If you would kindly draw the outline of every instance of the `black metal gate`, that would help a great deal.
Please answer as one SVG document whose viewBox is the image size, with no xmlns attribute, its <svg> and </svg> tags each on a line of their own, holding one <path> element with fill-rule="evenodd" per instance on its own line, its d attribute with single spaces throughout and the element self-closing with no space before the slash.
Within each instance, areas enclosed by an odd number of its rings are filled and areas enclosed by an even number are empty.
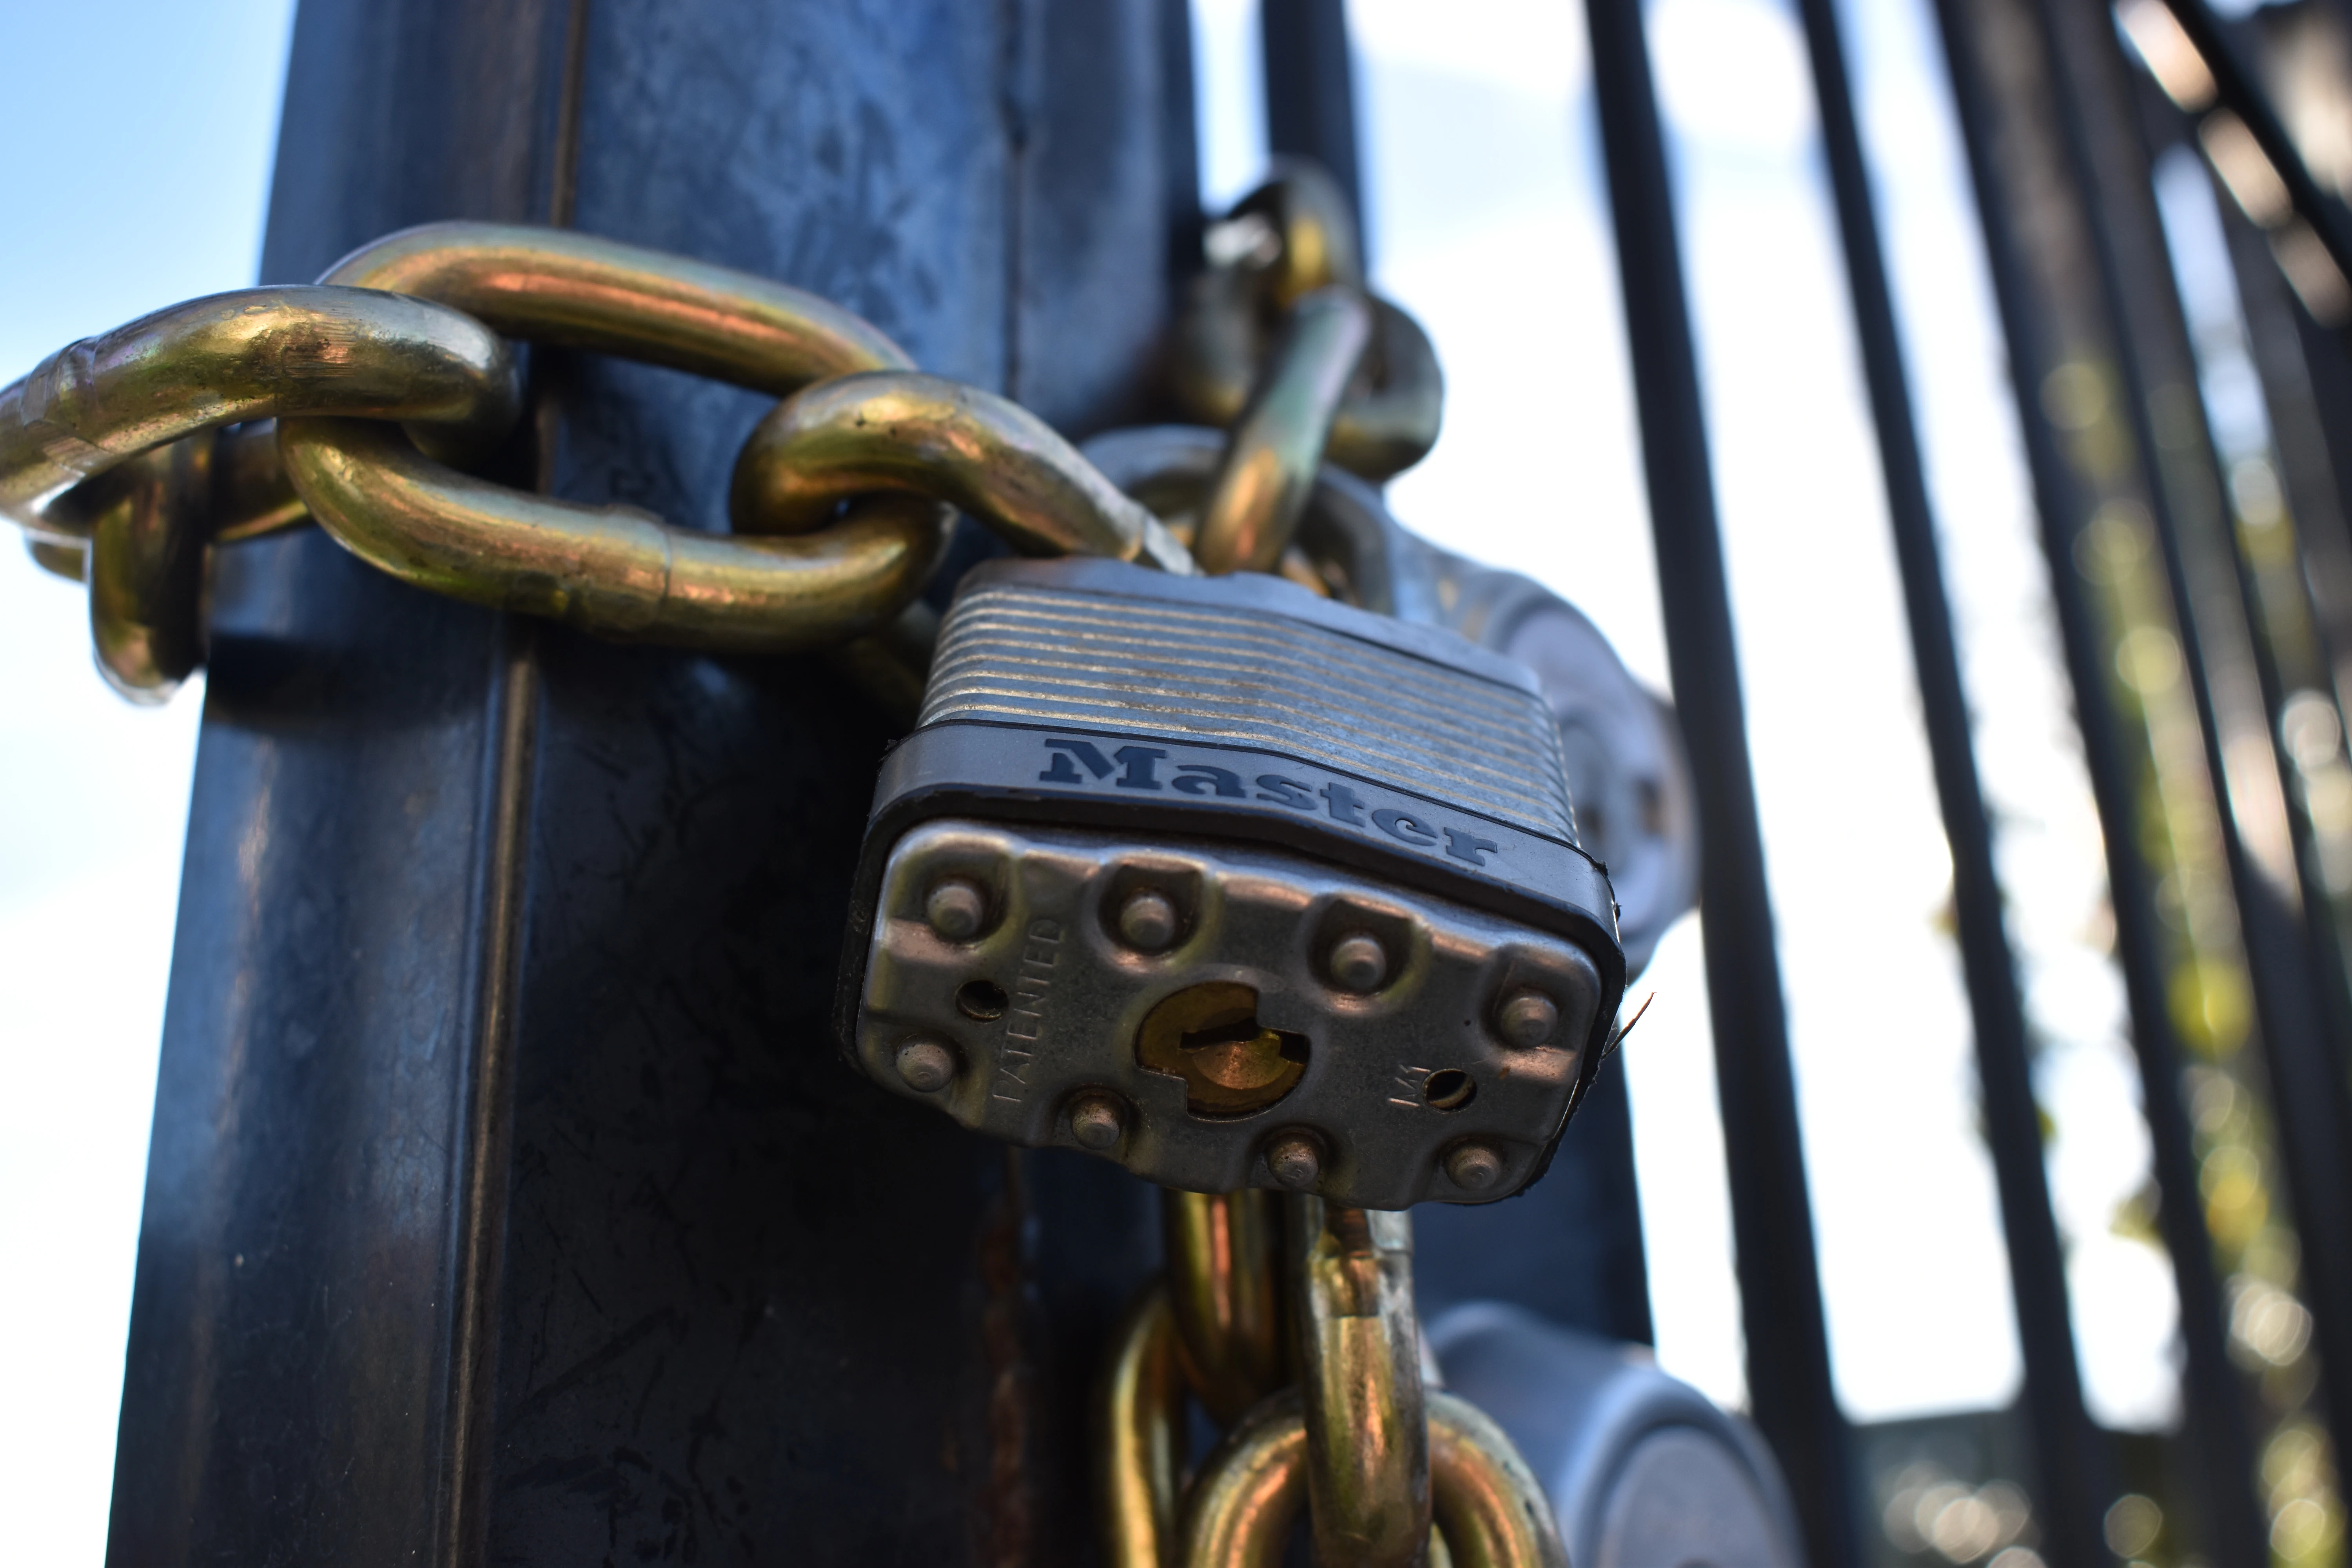
<svg viewBox="0 0 2352 1568">
<path fill-rule="evenodd" d="M 2341 1503 L 2301 1495 L 2280 1472 L 2352 1428 L 2340 1377 L 2352 1328 L 2352 1127 L 2341 876 L 2328 879 L 2313 781 L 2336 753 L 2292 749 L 2288 705 L 2307 691 L 2336 707 L 2342 510 L 2347 222 L 2339 198 L 2315 185 L 2263 92 L 2260 55 L 2293 47 L 2289 28 L 2344 25 L 2319 6 L 2284 7 L 2263 26 L 2221 23 L 2197 0 L 1939 0 L 1937 10 L 2007 343 L 2075 708 L 2104 831 L 2116 933 L 2155 1156 L 2161 1226 L 2181 1297 L 2187 1420 L 2176 1446 L 2156 1457 L 2095 1430 L 2085 1411 L 1992 833 L 1973 754 L 1969 706 L 2000 695 L 1964 692 L 1903 354 L 1834 0 L 1801 3 L 1954 880 L 1957 921 L 2027 1375 L 2021 1415 L 2045 1557 L 2086 1564 L 2112 1555 L 2103 1521 L 2130 1475 L 2189 1513 L 2167 1552 L 2222 1563 L 2303 1560 L 2342 1529 L 2282 1519 L 2296 1500 L 2341 1519 Z M 1591 0 L 1588 8 L 1676 694 L 1700 791 L 1710 987 L 1755 1415 L 1788 1469 L 1818 1562 L 1885 1554 L 1832 1389 L 1739 692 L 1669 176 L 1637 0 Z M 2180 143 L 2201 145 L 2228 192 L 2241 290 L 2268 314 L 2263 380 L 2284 470 L 2297 477 L 2284 525 L 2226 493 L 2150 181 L 2157 157 Z M 2244 1240 L 2206 1222 L 2219 1172 L 2252 1157 L 2284 1173 L 2266 1201 L 2293 1214 L 2313 1335 L 2288 1378 L 2231 1342 L 2231 1309 L 2250 1285 Z M 2118 645 L 2144 625 L 2176 637 L 2201 750 L 2196 780 L 2151 744 L 2150 698 L 2116 675 Z M 2224 864 L 2216 940 L 2161 907 L 2182 793 L 2210 799 Z M 2294 843 L 2282 876 L 2247 845 L 2248 790 L 2284 795 Z M 2212 1029 L 2198 992 L 2243 973 L 2254 1009 L 2242 1038 Z M 2192 1114 L 2200 1089 L 2217 1079 L 2269 1110 L 2232 1133 Z M 2250 1124 L 2268 1121 L 2277 1142 L 2249 1155 Z"/>
</svg>

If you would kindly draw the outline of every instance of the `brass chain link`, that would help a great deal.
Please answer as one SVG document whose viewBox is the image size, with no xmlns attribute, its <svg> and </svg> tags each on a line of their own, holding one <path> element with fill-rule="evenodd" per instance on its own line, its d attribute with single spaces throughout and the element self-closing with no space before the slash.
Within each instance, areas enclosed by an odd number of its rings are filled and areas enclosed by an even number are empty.
<svg viewBox="0 0 2352 1568">
<path fill-rule="evenodd" d="M 1261 374 L 1299 302 L 1318 290 L 1337 287 L 1359 296 L 1370 311 L 1369 342 L 1330 423 L 1321 458 L 1368 479 L 1381 481 L 1418 462 L 1434 446 L 1442 423 L 1444 384 L 1433 347 L 1417 321 L 1393 303 L 1367 294 L 1349 202 L 1328 174 L 1310 163 L 1277 162 L 1277 174 L 1208 232 L 1209 266 L 1190 286 L 1174 340 L 1171 387 L 1181 408 L 1199 423 L 1224 428 L 1246 426 L 1245 413 L 1266 384 Z"/>
<path fill-rule="evenodd" d="M 1288 1196 L 1277 1216 L 1271 1194 L 1203 1194 L 1169 1191 L 1162 1195 L 1166 1272 L 1142 1290 L 1115 1336 L 1097 1401 L 1098 1505 L 1106 1558 L 1113 1568 L 1274 1568 L 1304 1510 L 1318 1564 L 1349 1568 L 1429 1563 L 1434 1568 L 1565 1568 L 1566 1553 L 1543 1489 L 1503 1431 L 1470 1404 L 1426 1387 L 1411 1288 L 1410 1218 Z M 1189 1482 L 1184 1474 L 1187 1396 L 1228 1430 Z"/>
</svg>

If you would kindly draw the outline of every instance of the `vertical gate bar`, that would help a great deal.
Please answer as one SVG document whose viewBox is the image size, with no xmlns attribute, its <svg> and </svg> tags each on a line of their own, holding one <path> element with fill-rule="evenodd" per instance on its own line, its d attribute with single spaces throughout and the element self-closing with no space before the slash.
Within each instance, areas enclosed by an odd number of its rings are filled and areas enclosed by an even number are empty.
<svg viewBox="0 0 2352 1568">
<path fill-rule="evenodd" d="M 2199 1460 L 2189 1470 L 2207 1479 L 2208 1548 L 2223 1568 L 2259 1568 L 2269 1561 L 2266 1527 L 2253 1492 L 2252 1447 L 2243 1394 L 2226 1351 L 2222 1299 L 2208 1234 L 2181 1083 L 2184 1047 L 2169 1010 L 2163 946 L 2150 870 L 2141 856 L 2138 800 L 2094 614 L 2074 556 L 2095 499 L 2074 480 L 2041 401 L 2042 379 L 2064 359 L 2060 306 L 2039 292 L 2024 232 L 2036 203 L 2051 199 L 2045 181 L 2064 175 L 2046 127 L 2028 117 L 2036 107 L 1998 99 L 1986 62 L 1989 55 L 2016 70 L 2019 31 L 2032 25 L 2013 8 L 1994 18 L 1982 0 L 1937 0 L 1937 13 L 2007 346 L 2018 411 L 2084 753 L 2104 837 L 2118 963 L 2123 973 L 2160 1200 L 2158 1216 L 2180 1300 L 2187 1406 L 2194 1418 L 2183 1436 Z"/>
<path fill-rule="evenodd" d="M 2200 54 L 2212 76 L 2220 102 L 2242 121 L 2275 169 L 2297 214 L 2311 226 L 2346 277 L 2352 278 L 2352 214 L 2316 184 L 2235 41 L 2205 0 L 2163 0 Z"/>
<path fill-rule="evenodd" d="M 1274 154 L 1307 157 L 1322 164 L 1335 177 L 1359 217 L 1360 239 L 1367 263 L 1370 255 L 1367 227 L 1345 0 L 1259 0 L 1268 145 Z"/>
<path fill-rule="evenodd" d="M 2294 320 L 2295 305 L 2259 230 L 2240 214 L 2188 139 L 2189 121 L 2150 80 L 2135 82 L 2149 168 L 2167 149 L 2195 158 L 2212 198 L 2235 279 L 2250 356 L 2260 378 L 2304 587 L 2326 668 L 2318 675 L 2340 710 L 2352 665 L 2352 545 Z M 2347 950 L 2320 861 L 2311 817 L 2297 795 L 2296 765 L 2284 744 L 2284 676 L 2265 622 L 2255 562 L 2234 537 L 2219 545 L 2231 559 L 2261 688 L 2268 746 L 2285 808 L 2304 926 L 2302 957 L 2320 992 L 2315 1010 L 2321 1024 L 2309 1043 L 2320 1058 L 2312 1070 L 2321 1081 L 2340 1074 L 2352 1014 Z M 2264 906 L 2249 922 L 2248 941 L 2263 940 L 2258 930 L 2292 922 L 2293 912 L 2258 888 L 2250 893 Z M 2191 356 L 2185 320 L 2168 319 L 2152 338 L 2175 355 Z M 2200 456 L 2211 467 L 2216 489 L 2227 490 L 2209 423 L 2200 422 Z M 2342 1377 L 2323 1359 L 2322 1371 L 2332 1396 L 2342 1390 Z M 2225 506 L 2217 525 L 2225 534 L 2237 532 Z M 2342 1434 L 2344 1409 L 2338 1397 L 2331 1427 Z"/>
<path fill-rule="evenodd" d="M 2338 510 L 2317 519 L 2318 527 L 2336 530 L 2336 544 L 2352 550 L 2352 329 L 2315 321 L 2298 299 L 2284 302 L 2285 319 L 2294 330 L 2308 404 L 2317 420 L 2321 446 L 2330 462 L 2341 497 Z M 2265 238 L 2241 214 L 2226 193 L 2217 192 L 2226 208 L 2225 216 L 2238 237 L 2234 246 L 2242 275 L 2250 268 L 2263 268 L 2273 289 L 2284 284 Z M 2352 664 L 2352 639 L 2336 655 Z M 2347 698 L 2352 700 L 2352 683 L 2339 683 Z"/>
<path fill-rule="evenodd" d="M 1753 1414 L 1790 1480 L 1811 1561 L 1822 1568 L 1845 1568 L 1860 1560 L 1846 1426 L 1833 1391 L 1814 1235 L 1722 546 L 1673 197 L 1639 0 L 1587 0 L 1586 13 L 1613 220 L 1675 700 L 1692 763 L 1701 845 L 1700 902 Z"/>
<path fill-rule="evenodd" d="M 2229 254 L 2252 360 L 2260 379 L 2281 486 L 2302 563 L 2337 713 L 2352 712 L 2352 365 L 2342 336 L 2311 320 L 2276 265 L 2263 232 L 2245 216 L 2210 169 L 2205 171 Z M 2325 867 L 2318 865 L 2310 813 L 2304 809 L 2294 814 L 2308 908 L 2313 911 L 2313 944 L 2341 984 L 2352 984 L 2352 933 L 2328 893 Z M 2142 93 L 2153 122 L 2177 133 L 2187 131 L 2187 121 L 2150 86 Z M 2352 1034 L 2339 1016 L 2332 1033 L 2339 1078 L 2352 1071 Z M 2282 751 L 2282 774 L 2295 771 Z"/>
<path fill-rule="evenodd" d="M 2318 395 L 2317 378 L 2300 330 L 2299 307 L 2273 263 L 2261 232 L 2229 202 L 2225 192 L 2215 191 L 2242 311 L 2281 467 L 2281 482 L 2313 574 L 2315 602 L 2339 702 L 2352 706 L 2352 510 L 2347 508 L 2347 489 L 2330 441 L 2329 419 Z M 2331 356 L 2339 357 L 2332 342 L 2319 346 Z M 2347 452 L 2352 452 L 2352 430 L 2347 430 Z"/>
<path fill-rule="evenodd" d="M 2312 1023 L 2301 1047 L 2311 1058 L 2294 1076 L 2315 1085 L 2322 1100 L 2334 1100 L 2335 1126 L 2318 1123 L 2317 1134 L 2338 1145 L 2352 1137 L 2352 1105 L 2339 1087 L 2352 1060 L 2352 972 L 2310 816 L 2297 785 L 2298 769 L 2284 741 L 2287 675 L 2264 606 L 2258 565 L 2236 534 L 2221 457 L 2209 419 L 2200 418 L 2185 462 L 2199 471 L 2194 482 L 2215 498 L 2204 555 L 2217 576 L 2234 576 L 2242 616 L 2222 628 L 2224 637 L 2239 631 L 2259 684 L 2268 755 L 2276 774 L 2293 858 L 2293 886 L 2266 899 L 2265 921 L 2301 926 L 2299 961 L 2312 993 Z M 2317 626 L 2326 626 L 2326 605 L 2352 610 L 2352 540 L 2346 537 L 2322 439 L 2314 429 L 2308 378 L 2298 375 L 2301 355 L 2285 313 L 2284 279 L 2265 257 L 2263 273 L 2240 280 L 2241 305 L 2271 421 L 2273 447 L 2289 470 L 2279 478 L 2290 494 L 2301 601 Z M 2133 79 L 2150 175 L 2158 152 L 2183 144 L 2184 121 L 2156 88 L 2111 49 L 2113 69 Z M 2145 334 L 2150 356 L 2172 362 L 2177 380 L 2193 386 L 2197 370 L 2185 316 L 2167 272 L 2153 331 Z M 2224 229 L 2247 228 L 2222 191 L 2215 193 Z M 2317 634 L 2343 648 L 2352 623 L 2340 620 Z M 2246 271 L 2245 240 L 2230 235 L 2233 270 Z M 2336 663 L 2323 651 L 2324 679 L 2335 686 Z M 2352 1242 L 2352 1204 L 2339 1211 Z M 2256 314 L 2261 313 L 2266 343 L 2254 343 Z M 2340 1276 L 2339 1289 L 2352 1289 L 2352 1271 Z M 2334 1174 L 2352 1179 L 2352 1165 L 2341 1165 Z M 2248 896 L 2261 898 L 2269 889 L 2266 879 Z M 2205 574 L 2191 564 L 2190 579 Z"/>
<path fill-rule="evenodd" d="M 2326 1407 L 2340 1452 L 2352 1426 L 2352 1110 L 2330 1042 L 2331 998 L 2303 916 L 2304 889 L 2273 885 L 2248 850 L 2226 754 L 2219 661 L 2253 660 L 2250 629 L 2238 621 L 2234 544 L 2199 551 L 2199 571 L 2190 569 L 2191 523 L 2227 527 L 2208 426 L 2192 412 L 2177 440 L 2157 424 L 2159 388 L 2197 410 L 2195 376 L 2183 311 L 2170 273 L 2123 49 L 2105 4 L 2076 0 L 2042 11 L 2043 35 L 2069 89 L 2060 95 L 2069 161 L 2093 221 L 2094 248 L 2125 387 L 2129 426 L 2151 473 L 2150 501 L 2215 795 L 2230 883 L 2236 900 L 2302 1250 L 2303 1284 L 2315 1320 Z M 2279 764 L 2274 715 L 2258 707 L 2272 766 Z M 2209 597 L 2200 591 L 2208 576 L 2222 577 Z"/>
<path fill-rule="evenodd" d="M 1202 237 L 1205 222 L 1200 198 L 1201 163 L 1191 0 L 1157 0 L 1161 92 L 1160 119 L 1169 248 L 1166 272 L 1172 284 L 1180 285 L 1202 267 Z"/>
<path fill-rule="evenodd" d="M 1834 0 L 1801 0 L 1855 319 L 1911 634 L 1914 658 L 1943 820 L 1953 859 L 1958 934 L 1972 1018 L 1990 1148 L 1998 1183 L 2026 1381 L 2023 1397 L 2039 1474 L 2044 1555 L 2055 1563 L 2090 1568 L 2105 1561 L 2100 1522 L 2116 1490 L 2112 1456 L 2085 1413 L 2064 1271 L 2031 1073 L 2025 1016 L 2003 914 L 1990 827 L 1976 764 L 1967 698 L 1871 189 L 1856 121 Z"/>
<path fill-rule="evenodd" d="M 2222 227 L 2252 358 L 2261 382 L 2284 492 L 2310 571 L 2313 601 L 2339 703 L 2352 704 L 2352 515 L 2339 455 L 2352 455 L 2352 424 L 2347 424 L 2341 453 L 2330 438 L 2330 418 L 2319 395 L 2319 370 L 2302 334 L 2307 321 L 2256 226 L 2243 215 L 2190 143 L 2187 121 L 2150 83 L 2142 91 L 2149 118 L 2170 132 L 2168 141 L 2200 161 Z M 2325 359 L 2343 362 L 2342 345 L 2332 339 L 2315 346 Z"/>
<path fill-rule="evenodd" d="M 2232 28 L 2200 0 L 2165 0 L 2210 73 L 2218 104 L 2196 114 L 2200 132 L 2211 124 L 2215 114 L 2225 110 L 2244 124 L 2282 183 L 2294 216 L 2283 222 L 2266 218 L 2267 262 L 2276 271 L 2280 241 L 2294 239 L 2301 229 L 2326 247 L 2339 271 L 2352 278 L 2352 214 L 2336 195 L 2319 187 L 2273 110 Z M 2306 388 L 2289 401 L 2315 408 L 2321 416 L 2324 442 L 2340 473 L 2352 474 L 2352 331 L 2342 322 L 2322 322 L 2299 302 L 2288 310 L 2301 339 L 2305 374 L 2293 378 Z M 2252 235 L 2240 232 L 2238 199 L 2224 187 L 2226 212 L 2242 275 L 2253 261 L 2247 249 Z M 2341 549 L 2352 536 L 2352 513 L 2327 512 L 2323 528 L 2338 523 L 2329 549 Z M 2352 29 L 2352 7 L 2338 0 L 2332 8 L 2339 26 Z M 2242 281 L 2242 293 L 2266 295 L 2269 285 Z"/>
</svg>

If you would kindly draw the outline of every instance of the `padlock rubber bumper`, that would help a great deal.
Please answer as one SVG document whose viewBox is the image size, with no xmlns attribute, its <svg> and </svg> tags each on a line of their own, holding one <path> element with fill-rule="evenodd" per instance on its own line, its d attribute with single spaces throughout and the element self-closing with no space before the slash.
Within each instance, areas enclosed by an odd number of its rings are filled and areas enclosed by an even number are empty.
<svg viewBox="0 0 2352 1568">
<path fill-rule="evenodd" d="M 1385 1135 L 1360 1150 L 1346 1112 L 1304 1086 L 1277 1103 L 1234 1108 L 1180 1100 L 1196 1135 L 1171 1142 L 1122 1132 L 1112 1145 L 1074 1139 L 1156 1181 L 1203 1190 L 1280 1184 L 1264 1140 L 1296 1119 L 1319 1124 L 1327 1153 L 1311 1188 L 1336 1201 L 1391 1208 L 1428 1196 L 1475 1202 L 1507 1195 L 1536 1177 L 1598 1060 L 1625 972 L 1606 871 L 1578 846 L 1554 718 L 1526 669 L 1450 634 L 1328 603 L 1271 576 L 1178 579 L 1112 562 L 991 562 L 970 574 L 945 621 L 920 725 L 885 759 L 853 902 L 836 1013 L 844 1048 L 886 1088 L 933 1097 L 966 1123 L 1022 1143 L 1074 1142 L 1068 1104 L 1036 1104 L 1126 1082 L 1145 1053 L 1135 1019 L 1181 991 L 1250 977 L 1269 1030 L 1295 988 L 1339 994 L 1328 947 L 1349 933 L 1315 924 L 1332 900 L 1385 910 L 1388 930 L 1385 1068 L 1475 1075 L 1496 1038 L 1529 1033 L 1497 1023 L 1505 962 L 1477 994 L 1403 980 L 1413 944 L 1478 926 L 1493 952 L 1538 952 L 1564 978 L 1546 994 L 1574 1068 L 1556 1106 L 1512 1120 L 1499 1169 L 1459 1183 Z M 1084 896 L 1099 903 L 1156 852 L 1216 856 L 1218 844 L 1255 843 L 1318 863 L 1297 870 L 1290 929 L 1251 923 L 1255 949 L 1175 944 L 1122 970 L 1125 1001 L 1100 995 L 1055 1043 L 1053 1071 L 1020 1111 L 939 1086 L 940 1059 L 909 1075 L 881 1035 L 929 1038 L 963 1070 L 1003 1057 L 1004 1023 L 906 1002 L 879 974 L 922 946 L 920 896 L 893 882 L 916 827 L 944 816 L 978 829 L 994 824 L 1095 831 L 1113 845 Z M 948 921 L 950 947 L 966 944 L 959 921 L 1001 929 L 1026 850 L 1008 847 L 966 890 L 985 908 Z M 1248 1055 L 1232 1018 L 1180 1033 L 1192 1048 Z M 1118 933 L 1119 910 L 1089 905 L 1077 919 L 1089 931 Z M 1316 1025 L 1299 1031 L 1318 1074 L 1341 1047 L 1314 1041 Z M 969 977 L 1014 994 L 1019 974 L 981 974 Z M 1119 1088 L 1129 1116 L 1160 1114 Z"/>
</svg>

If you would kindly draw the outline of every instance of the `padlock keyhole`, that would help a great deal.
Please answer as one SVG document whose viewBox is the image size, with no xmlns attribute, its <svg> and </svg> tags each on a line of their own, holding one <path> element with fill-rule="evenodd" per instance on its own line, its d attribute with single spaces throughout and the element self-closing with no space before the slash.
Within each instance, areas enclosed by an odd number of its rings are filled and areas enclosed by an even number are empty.
<svg viewBox="0 0 2352 1568">
<path fill-rule="evenodd" d="M 1257 994 L 1251 986 L 1231 982 L 1211 982 L 1186 988 L 1163 1000 L 1149 1014 L 1138 1037 L 1138 1060 L 1144 1068 L 1182 1078 L 1187 1085 L 1187 1110 L 1195 1116 L 1223 1117 L 1250 1114 L 1280 1101 L 1303 1077 L 1310 1047 L 1305 1035 L 1270 1028 L 1256 1019 Z"/>
</svg>

